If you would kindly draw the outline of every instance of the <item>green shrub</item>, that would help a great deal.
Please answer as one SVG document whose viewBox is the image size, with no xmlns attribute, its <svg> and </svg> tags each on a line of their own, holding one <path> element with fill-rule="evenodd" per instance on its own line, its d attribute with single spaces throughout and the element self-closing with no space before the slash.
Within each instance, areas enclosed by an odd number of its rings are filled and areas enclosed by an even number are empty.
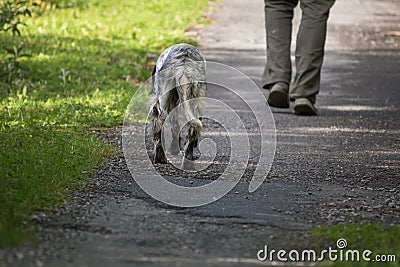
<svg viewBox="0 0 400 267">
<path fill-rule="evenodd" d="M 31 12 L 28 6 L 30 1 L 17 1 L 19 0 L 9 1 L 10 0 L 1 2 L 0 13 L 0 31 L 7 31 L 11 30 L 12 34 L 14 35 L 16 34 L 21 35 L 20 31 L 18 27 L 22 25 L 27 25 L 21 21 L 21 17 L 27 16 L 31 16 Z"/>
</svg>

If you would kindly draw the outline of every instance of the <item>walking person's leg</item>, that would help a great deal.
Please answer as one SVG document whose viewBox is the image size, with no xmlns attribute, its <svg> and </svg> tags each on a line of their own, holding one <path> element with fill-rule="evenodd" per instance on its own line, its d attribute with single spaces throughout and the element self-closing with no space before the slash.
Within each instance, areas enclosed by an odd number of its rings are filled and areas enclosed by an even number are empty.
<svg viewBox="0 0 400 267">
<path fill-rule="evenodd" d="M 290 54 L 292 27 L 293 11 L 294 7 L 298 4 L 298 0 L 264 0 L 265 6 L 265 22 L 266 30 L 267 52 L 267 61 L 262 80 L 263 88 L 270 89 L 270 93 L 268 102 L 271 106 L 280 107 L 289 107 L 289 101 L 288 96 L 289 86 L 291 79 L 291 61 Z"/>
<path fill-rule="evenodd" d="M 295 104 L 294 109 L 297 114 L 306 115 L 316 115 L 317 111 L 314 106 L 320 87 L 321 68 L 323 63 L 326 34 L 327 22 L 329 15 L 329 11 L 336 0 L 300 0 L 300 5 L 302 12 L 302 18 L 297 38 L 295 55 L 296 67 L 296 72 L 290 97 L 295 100 Z"/>
</svg>

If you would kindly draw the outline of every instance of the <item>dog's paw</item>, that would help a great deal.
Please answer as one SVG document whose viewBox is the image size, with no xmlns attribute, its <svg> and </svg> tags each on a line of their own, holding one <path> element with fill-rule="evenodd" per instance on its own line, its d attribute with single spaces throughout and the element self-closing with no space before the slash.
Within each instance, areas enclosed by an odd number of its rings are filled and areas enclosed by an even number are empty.
<svg viewBox="0 0 400 267">
<path fill-rule="evenodd" d="M 154 164 L 155 164 L 159 163 L 164 164 L 168 163 L 168 161 L 166 157 L 159 157 L 155 156 L 154 159 Z"/>
<path fill-rule="evenodd" d="M 162 147 L 161 146 L 157 146 L 155 150 L 154 161 L 155 164 L 160 163 L 164 164 L 167 163 L 168 163 L 165 153 Z"/>
<path fill-rule="evenodd" d="M 193 160 L 197 160 L 201 158 L 201 152 L 199 148 L 197 147 L 195 147 L 193 155 Z"/>
<path fill-rule="evenodd" d="M 158 164 L 159 163 L 164 164 L 168 163 L 168 161 L 165 155 L 160 155 L 156 154 L 154 158 L 154 164 Z"/>
</svg>

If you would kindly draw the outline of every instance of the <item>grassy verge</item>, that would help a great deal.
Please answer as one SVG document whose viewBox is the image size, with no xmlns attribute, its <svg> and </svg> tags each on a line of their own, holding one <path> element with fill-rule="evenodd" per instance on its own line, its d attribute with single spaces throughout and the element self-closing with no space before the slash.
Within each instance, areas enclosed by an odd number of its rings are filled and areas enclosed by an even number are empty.
<svg viewBox="0 0 400 267">
<path fill-rule="evenodd" d="M 30 239 L 32 235 L 27 230 L 30 223 L 30 216 L 45 207 L 51 207 L 60 203 L 75 189 L 83 187 L 93 169 L 101 165 L 113 149 L 96 138 L 82 133 L 90 127 L 106 127 L 120 124 L 129 101 L 137 88 L 150 74 L 154 59 L 166 47 L 179 42 L 195 43 L 184 35 L 184 30 L 194 24 L 206 22 L 203 16 L 208 0 L 193 1 L 185 0 L 142 1 L 118 0 L 111 1 L 91 0 L 87 1 L 70 1 L 77 4 L 72 6 L 62 1 L 62 5 L 49 7 L 33 14 L 33 18 L 25 18 L 28 27 L 20 28 L 22 36 L 13 36 L 8 33 L 0 33 L 0 184 L 0 247 L 20 244 Z"/>
<path fill-rule="evenodd" d="M 360 267 L 363 266 L 367 267 L 378 266 L 400 266 L 400 226 L 387 226 L 379 224 L 340 224 L 333 226 L 326 226 L 319 228 L 313 230 L 313 235 L 319 247 L 325 247 L 330 246 L 334 249 L 336 249 L 336 241 L 341 238 L 344 238 L 347 242 L 347 247 L 343 251 L 356 249 L 360 251 L 360 262 L 351 262 L 339 261 L 333 262 L 333 266 L 341 266 L 345 267 L 356 266 Z M 369 257 L 372 261 L 364 261 L 362 258 L 362 252 L 365 250 L 369 250 L 373 252 Z M 377 262 L 384 257 L 388 258 L 388 255 L 395 255 L 396 259 L 396 262 Z M 376 258 L 377 254 L 379 258 Z"/>
<path fill-rule="evenodd" d="M 66 131 L 61 131 L 55 128 L 27 127 L 23 128 L 12 128 L 2 132 L 0 143 L 1 154 L 0 159 L 2 178 L 0 182 L 0 239 L 2 245 L 15 245 L 27 238 L 32 238 L 31 234 L 25 232 L 21 224 L 29 226 L 29 215 L 42 211 L 44 207 L 48 207 L 60 203 L 71 191 L 84 185 L 91 173 L 91 169 L 102 164 L 105 155 L 113 152 L 110 147 L 93 137 Z"/>
</svg>

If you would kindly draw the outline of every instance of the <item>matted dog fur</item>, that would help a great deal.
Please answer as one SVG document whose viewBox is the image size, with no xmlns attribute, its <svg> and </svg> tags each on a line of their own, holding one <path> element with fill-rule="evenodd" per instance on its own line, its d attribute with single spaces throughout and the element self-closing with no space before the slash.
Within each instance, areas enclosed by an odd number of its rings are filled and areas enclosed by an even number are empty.
<svg viewBox="0 0 400 267">
<path fill-rule="evenodd" d="M 188 44 L 178 44 L 168 48 L 161 54 L 156 63 L 152 76 L 154 96 L 151 101 L 149 113 L 151 122 L 151 127 L 150 132 L 152 136 L 155 150 L 154 163 L 167 163 L 167 159 L 161 141 L 162 128 L 168 115 L 172 116 L 170 121 L 172 122 L 171 133 L 172 131 L 172 139 L 170 149 L 171 154 L 176 155 L 183 149 L 184 155 L 183 168 L 188 169 L 193 169 L 194 149 L 197 145 L 203 127 L 200 119 L 204 109 L 204 104 L 202 98 L 206 96 L 207 92 L 206 77 L 206 62 L 204 57 L 198 49 Z M 184 141 L 181 136 L 180 129 L 179 120 L 178 116 L 183 117 L 189 128 Z M 179 105 L 183 105 L 178 109 L 180 114 L 175 114 L 178 112 L 171 112 Z"/>
</svg>

